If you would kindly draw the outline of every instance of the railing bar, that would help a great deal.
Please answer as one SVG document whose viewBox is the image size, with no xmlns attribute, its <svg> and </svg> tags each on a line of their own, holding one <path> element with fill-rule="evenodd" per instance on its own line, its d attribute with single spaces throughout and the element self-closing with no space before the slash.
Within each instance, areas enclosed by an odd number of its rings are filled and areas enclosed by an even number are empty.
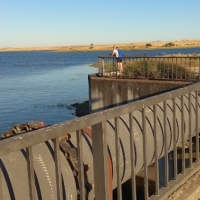
<svg viewBox="0 0 200 200">
<path fill-rule="evenodd" d="M 164 124 L 164 142 L 165 158 L 165 186 L 168 187 L 169 177 L 169 165 L 168 161 L 169 163 L 168 158 L 168 142 L 167 131 L 166 126 L 167 128 L 167 105 L 166 101 L 163 102 L 164 112 L 163 110 L 164 114 L 164 120 L 163 118 Z"/>
<path fill-rule="evenodd" d="M 107 145 L 106 126 L 106 121 L 104 121 L 97 124 L 93 125 L 92 126 L 92 133 L 95 133 L 92 138 L 93 154 L 94 177 L 95 187 L 95 200 L 109 200 L 109 196 L 108 189 L 109 186 L 108 181 L 108 160 Z"/>
<path fill-rule="evenodd" d="M 158 60 L 157 64 L 158 62 L 158 72 L 161 72 L 161 58 L 156 59 Z"/>
<path fill-rule="evenodd" d="M 196 79 L 197 70 L 198 64 L 198 59 L 194 59 L 193 57 L 194 67 L 194 79 Z"/>
<path fill-rule="evenodd" d="M 192 69 L 191 62 L 191 58 L 189 58 L 189 62 L 190 74 L 190 78 L 191 80 Z"/>
<path fill-rule="evenodd" d="M 200 57 L 199 59 L 199 81 L 200 79 Z"/>
<path fill-rule="evenodd" d="M 0 158 L 0 198 L 1 200 L 5 200 L 3 198 L 3 190 L 2 186 L 3 188 L 2 180 L 3 176 L 2 171 L 2 165 L 1 167 L 2 163 L 1 162 L 2 162 Z"/>
<path fill-rule="evenodd" d="M 158 147 L 157 132 L 157 105 L 153 105 L 153 112 L 154 128 L 154 140 L 155 156 L 155 194 L 158 195 L 159 195 L 159 166 L 158 151 Z"/>
<path fill-rule="evenodd" d="M 184 112 L 185 114 L 184 105 L 184 97 L 182 94 L 181 99 L 181 111 L 182 109 L 181 116 L 181 128 L 182 126 L 181 130 L 181 134 L 182 148 L 182 174 L 185 174 L 185 140 L 184 125 Z"/>
<path fill-rule="evenodd" d="M 142 108 L 143 105 L 148 106 L 150 106 L 156 103 L 159 103 L 165 100 L 174 98 L 181 95 L 186 94 L 189 92 L 198 90 L 199 87 L 200 89 L 200 83 L 195 83 L 190 85 L 189 85 L 185 88 L 181 88 L 170 91 L 162 94 L 158 94 L 157 96 L 150 97 L 145 100 L 136 101 L 128 104 L 119 106 L 114 108 L 103 111 L 101 111 L 102 115 L 100 115 L 100 112 L 93 113 L 89 115 L 86 116 L 88 117 L 80 117 L 79 120 L 82 123 L 77 123 L 77 120 L 75 119 L 67 121 L 37 130 L 30 132 L 30 134 L 22 134 L 20 139 L 19 141 L 18 136 L 14 136 L 10 138 L 6 139 L 6 144 L 2 139 L 0 142 L 1 149 L 0 154 L 0 156 L 2 156 L 9 153 L 11 150 L 16 151 L 20 149 L 24 148 L 23 142 L 21 142 L 26 140 L 26 147 L 28 146 L 32 146 L 39 143 L 49 140 L 53 138 L 61 136 L 65 134 L 66 128 L 68 129 L 68 132 L 72 132 L 82 128 L 85 127 L 90 126 L 97 123 L 103 119 L 108 119 L 134 111 Z M 42 134 L 44 136 L 41 138 L 37 137 L 38 134 Z M 55 131 L 56 129 L 61 131 Z M 12 144 L 14 143 L 15 145 Z"/>
<path fill-rule="evenodd" d="M 61 170 L 60 155 L 60 149 L 59 142 L 59 138 L 55 138 L 51 141 L 53 141 L 54 147 L 54 153 L 55 169 L 56 182 L 57 192 L 57 199 L 62 200 L 63 200 L 62 185 Z"/>
<path fill-rule="evenodd" d="M 197 69 L 196 71 L 197 65 L 197 60 L 193 58 L 192 60 L 193 66 L 193 78 L 195 81 L 196 77 L 196 73 Z"/>
<path fill-rule="evenodd" d="M 168 74 L 167 78 L 169 79 L 169 62 L 170 64 L 169 59 L 168 57 L 167 70 L 168 68 Z"/>
<path fill-rule="evenodd" d="M 177 57 L 176 59 L 176 65 L 175 63 L 176 69 L 176 80 L 178 78 L 177 75 Z"/>
<path fill-rule="evenodd" d="M 181 69 L 180 67 L 181 71 L 180 76 L 182 80 L 183 78 L 183 74 L 182 76 L 183 71 L 182 62 L 182 58 L 180 58 L 180 63 Z"/>
<path fill-rule="evenodd" d="M 199 160 L 199 102 L 198 104 L 199 100 L 199 91 L 196 91 L 196 161 L 198 164 Z"/>
<path fill-rule="evenodd" d="M 173 80 L 174 76 L 173 74 L 174 70 L 174 64 L 173 66 L 174 62 L 173 64 L 174 61 L 172 57 L 172 77 L 171 77 Z"/>
<path fill-rule="evenodd" d="M 33 161 L 33 157 L 32 146 L 28 147 L 26 149 L 26 154 L 27 166 L 28 176 L 29 192 L 30 200 L 36 200 L 36 196 L 35 183 L 34 170 Z"/>
<path fill-rule="evenodd" d="M 118 200 L 122 200 L 122 193 L 121 180 L 120 159 L 120 155 L 119 148 L 120 150 L 119 134 L 119 117 L 116 117 L 115 120 L 115 138 L 116 154 L 116 165 L 117 181 L 117 195 L 118 199 L 117 197 Z"/>
<path fill-rule="evenodd" d="M 161 71 L 161 58 L 159 58 L 159 67 L 158 71 Z"/>
<path fill-rule="evenodd" d="M 166 58 L 163 58 L 163 64 L 164 68 L 163 73 L 165 78 L 165 76 L 166 64 Z"/>
<path fill-rule="evenodd" d="M 185 80 L 186 78 L 186 72 L 187 66 L 186 65 L 187 61 L 186 63 L 186 57 L 185 60 Z"/>
<path fill-rule="evenodd" d="M 177 143 L 176 145 L 177 136 L 176 121 L 176 116 L 177 112 L 176 107 L 176 98 L 174 98 L 173 101 L 173 134 L 174 148 L 173 152 L 174 160 L 174 180 L 178 179 L 177 178 Z"/>
<path fill-rule="evenodd" d="M 192 127 L 191 123 L 192 125 L 191 112 L 191 107 L 192 109 L 191 104 L 191 93 L 188 94 L 189 102 L 188 100 L 189 104 L 188 107 L 189 105 L 189 165 L 191 168 L 192 164 Z"/>
<path fill-rule="evenodd" d="M 143 138 L 143 151 L 144 167 L 144 191 L 145 189 L 144 194 L 145 200 L 147 200 L 149 198 L 148 177 L 148 172 L 147 157 L 147 143 L 146 128 L 146 108 L 145 106 L 142 110 L 142 122 Z"/>
<path fill-rule="evenodd" d="M 84 176 L 83 158 L 83 154 L 82 139 L 82 134 L 81 130 L 77 130 L 76 132 L 77 146 L 78 159 L 79 163 L 78 161 L 78 166 L 79 176 L 78 174 L 79 179 L 78 182 L 79 180 L 80 192 L 80 198 L 81 200 L 85 200 L 85 191 Z"/>
<path fill-rule="evenodd" d="M 135 162 L 134 147 L 135 142 L 134 138 L 133 125 L 133 113 L 129 113 L 129 118 L 130 134 L 130 145 L 131 161 L 131 173 L 132 189 L 132 200 L 136 200 L 137 199 L 136 186 L 136 178 L 135 174 L 136 176 L 135 169 Z"/>
<path fill-rule="evenodd" d="M 105 73 L 105 63 L 103 58 L 102 60 L 102 73 L 103 77 Z"/>
<path fill-rule="evenodd" d="M 148 64 L 148 58 L 145 58 L 145 62 L 147 71 L 147 78 L 150 78 L 150 74 Z"/>
<path fill-rule="evenodd" d="M 156 57 L 151 56 L 139 56 L 139 54 L 136 55 L 134 54 L 130 56 L 124 56 L 127 58 L 140 58 L 138 59 L 145 58 L 155 58 Z M 98 56 L 98 58 L 114 58 L 111 56 Z M 188 56 L 173 56 L 174 59 L 176 57 L 181 58 L 188 58 Z M 163 58 L 163 56 L 156 56 L 157 59 L 158 58 Z M 193 59 L 193 57 L 196 58 L 196 56 L 191 56 Z"/>
</svg>

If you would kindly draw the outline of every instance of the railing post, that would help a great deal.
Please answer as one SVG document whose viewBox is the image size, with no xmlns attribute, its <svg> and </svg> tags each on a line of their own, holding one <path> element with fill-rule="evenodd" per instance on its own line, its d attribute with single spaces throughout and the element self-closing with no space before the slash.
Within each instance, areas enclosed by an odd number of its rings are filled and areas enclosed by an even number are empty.
<svg viewBox="0 0 200 200">
<path fill-rule="evenodd" d="M 2 186 L 3 188 L 2 183 L 2 172 L 1 159 L 0 162 L 0 199 L 3 200 L 3 189 Z"/>
<path fill-rule="evenodd" d="M 104 64 L 104 58 L 100 59 L 102 60 L 102 76 L 104 76 L 105 69 Z"/>
<path fill-rule="evenodd" d="M 83 161 L 83 154 L 82 139 L 82 135 L 81 130 L 77 130 L 76 132 L 77 142 L 77 148 L 78 156 L 79 164 L 78 162 L 79 172 L 79 178 L 80 194 L 80 198 L 81 200 L 85 200 L 85 192 L 84 177 Z"/>
<path fill-rule="evenodd" d="M 28 176 L 29 192 L 30 200 L 35 200 L 36 198 L 35 184 L 34 169 L 33 162 L 33 158 L 32 147 L 28 147 L 27 149 L 26 147 L 26 154 L 27 164 Z"/>
<path fill-rule="evenodd" d="M 190 95 L 188 97 L 189 101 L 188 104 L 189 102 L 188 108 L 189 106 L 189 167 L 192 167 L 192 121 L 191 117 L 192 119 L 191 114 L 192 110 L 191 112 L 192 108 L 191 103 L 191 93 L 187 94 Z"/>
<path fill-rule="evenodd" d="M 120 154 L 119 150 L 120 148 L 120 144 L 119 139 L 120 141 L 119 134 L 119 119 L 117 116 L 115 119 L 115 137 L 116 153 L 116 165 L 117 181 L 117 200 L 122 200 L 122 194 L 121 179 L 120 161 Z"/>
<path fill-rule="evenodd" d="M 148 176 L 148 171 L 147 156 L 147 141 L 146 126 L 146 108 L 145 106 L 142 110 L 142 122 L 143 138 L 143 151 L 144 167 L 144 194 L 145 200 L 147 200 L 149 197 L 149 191 Z"/>
<path fill-rule="evenodd" d="M 136 188 L 136 179 L 135 164 L 135 158 L 134 149 L 135 151 L 134 147 L 135 143 L 134 135 L 133 118 L 133 114 L 131 111 L 129 114 L 129 118 L 130 134 L 130 146 L 131 162 L 131 178 L 132 184 L 131 182 L 132 190 L 132 200 L 136 200 L 137 199 Z"/>
<path fill-rule="evenodd" d="M 158 141 L 157 134 L 157 105 L 153 105 L 153 113 L 154 129 L 154 140 L 155 156 L 155 194 L 158 195 L 159 195 L 159 166 L 158 151 L 158 143 L 157 139 Z"/>
<path fill-rule="evenodd" d="M 185 131 L 184 126 L 184 117 L 185 113 L 184 108 L 184 97 L 182 94 L 181 99 L 181 111 L 182 109 L 181 118 L 181 133 L 182 149 L 182 153 L 181 151 L 182 155 L 182 174 L 185 174 L 185 144 L 184 146 L 185 138 L 185 134 L 184 129 Z"/>
<path fill-rule="evenodd" d="M 200 57 L 199 59 L 199 81 L 200 79 Z"/>
<path fill-rule="evenodd" d="M 196 91 L 196 163 L 199 163 L 199 91 Z"/>
<path fill-rule="evenodd" d="M 164 144 L 165 160 L 165 186 L 168 187 L 169 181 L 169 165 L 168 150 L 168 141 L 167 126 L 167 104 L 165 100 L 163 103 L 164 120 L 163 118 L 164 124 L 164 128 L 163 126 L 164 132 Z"/>
<path fill-rule="evenodd" d="M 176 139 L 177 141 L 177 135 L 176 120 L 177 113 L 176 104 L 176 98 L 174 98 L 173 101 L 173 139 L 174 145 L 173 143 L 174 147 L 173 149 L 174 163 L 174 180 L 177 180 L 177 146 L 176 141 L 177 143 Z"/>
<path fill-rule="evenodd" d="M 94 185 L 95 191 L 95 200 L 109 200 L 108 187 L 109 187 L 108 182 L 108 168 L 107 149 L 106 129 L 106 121 L 105 121 L 94 125 L 92 125 L 92 131 L 93 135 L 92 139 L 93 151 L 93 155 L 94 175 L 94 181 L 95 187 Z"/>
<path fill-rule="evenodd" d="M 55 168 L 56 182 L 57 194 L 57 198 L 60 200 L 62 200 L 63 199 L 62 186 L 61 168 L 60 159 L 60 151 L 59 142 L 59 138 L 55 138 L 54 140 L 53 138 L 54 148 L 54 154 Z"/>
</svg>

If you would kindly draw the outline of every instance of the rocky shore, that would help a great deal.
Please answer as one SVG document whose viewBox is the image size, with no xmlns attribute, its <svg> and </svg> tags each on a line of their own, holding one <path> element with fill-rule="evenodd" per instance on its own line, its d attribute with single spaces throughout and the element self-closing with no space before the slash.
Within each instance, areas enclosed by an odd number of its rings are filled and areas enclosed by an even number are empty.
<svg viewBox="0 0 200 200">
<path fill-rule="evenodd" d="M 75 114 L 78 118 L 79 117 L 89 114 L 89 101 L 87 101 L 89 100 L 85 101 L 81 103 L 77 103 L 71 104 L 72 105 L 70 106 L 75 108 Z"/>
</svg>

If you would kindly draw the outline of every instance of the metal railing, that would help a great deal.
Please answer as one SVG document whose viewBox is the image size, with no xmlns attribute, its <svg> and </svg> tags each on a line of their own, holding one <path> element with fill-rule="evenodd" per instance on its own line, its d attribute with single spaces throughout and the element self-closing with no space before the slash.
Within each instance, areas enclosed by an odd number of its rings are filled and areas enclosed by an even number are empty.
<svg viewBox="0 0 200 200">
<path fill-rule="evenodd" d="M 194 56 L 187 56 L 181 57 L 173 56 L 167 57 L 169 56 L 155 57 L 129 57 L 127 56 L 122 59 L 123 73 L 120 74 L 118 69 L 117 62 L 115 57 L 105 56 L 106 57 L 98 56 L 98 62 L 99 74 L 103 76 L 126 78 L 154 79 L 158 79 L 169 80 L 171 79 L 176 80 L 187 80 L 196 81 L 200 79 L 200 57 Z"/>
<path fill-rule="evenodd" d="M 195 83 L 189 86 L 169 92 L 131 103 L 78 118 L 58 124 L 53 125 L 45 128 L 16 136 L 0 141 L 0 157 L 2 157 L 22 149 L 26 150 L 28 178 L 30 199 L 36 200 L 35 188 L 34 171 L 32 147 L 37 144 L 52 140 L 54 147 L 55 173 L 57 189 L 57 199 L 62 200 L 63 196 L 61 172 L 59 137 L 69 132 L 72 137 L 76 137 L 77 144 L 79 175 L 80 195 L 80 199 L 85 200 L 85 193 L 83 161 L 83 152 L 82 140 L 83 136 L 80 129 L 91 126 L 92 132 L 92 140 L 95 194 L 95 200 L 111 200 L 111 194 L 109 193 L 108 162 L 108 151 L 107 153 L 108 143 L 107 138 L 109 134 L 106 124 L 110 120 L 114 120 L 114 125 L 116 157 L 116 170 L 117 190 L 117 200 L 122 200 L 122 187 L 120 165 L 121 165 L 119 149 L 120 147 L 120 135 L 119 118 L 126 114 L 129 116 L 129 124 L 127 128 L 129 131 L 130 142 L 128 146 L 130 153 L 132 189 L 132 199 L 137 200 L 136 183 L 135 179 L 138 172 L 135 165 L 135 159 L 134 144 L 136 143 L 133 122 L 135 110 L 142 113 L 142 150 L 144 177 L 144 192 L 145 200 L 149 199 L 164 199 L 169 195 L 200 168 L 199 161 L 199 94 L 200 83 Z M 147 112 L 152 111 L 154 134 L 154 142 L 151 146 L 155 149 L 155 157 L 153 161 L 155 165 L 155 194 L 150 197 L 149 193 L 148 178 L 148 167 L 153 163 L 148 161 L 148 153 L 147 138 Z M 171 149 L 168 149 L 167 144 L 168 133 L 167 132 L 167 114 L 169 101 L 173 105 L 172 130 L 174 141 L 177 141 L 176 119 L 177 111 L 177 100 L 181 103 L 179 109 L 182 109 L 181 116 L 181 143 L 173 142 Z M 157 122 L 157 108 L 162 106 L 163 113 L 163 132 L 165 140 L 164 143 L 164 154 L 158 153 L 158 139 L 156 130 Z M 159 158 L 165 157 L 165 186 L 160 189 L 159 180 Z M 174 173 L 173 180 L 169 180 L 169 167 L 168 154 L 173 151 L 173 160 L 174 164 L 173 171 Z M 182 166 L 180 174 L 177 171 L 177 148 L 181 144 L 182 154 Z M 184 164 L 186 159 L 184 146 L 186 141 L 189 141 L 189 165 Z M 193 153 L 192 144 L 192 138 L 196 138 L 195 160 L 192 156 Z M 0 188 L 0 199 L 4 200 L 2 194 L 2 188 Z M 184 122 L 186 114 L 188 117 L 188 122 Z M 185 123 L 188 123 L 188 129 L 185 131 Z M 191 110 L 195 109 L 195 116 Z M 192 128 L 192 123 L 195 123 L 195 127 Z M 187 106 L 184 99 L 188 100 Z M 2 181 L 2 177 L 0 177 L 0 184 Z M 188 109 L 184 109 L 185 105 Z M 188 110 L 188 114 L 184 113 Z"/>
</svg>

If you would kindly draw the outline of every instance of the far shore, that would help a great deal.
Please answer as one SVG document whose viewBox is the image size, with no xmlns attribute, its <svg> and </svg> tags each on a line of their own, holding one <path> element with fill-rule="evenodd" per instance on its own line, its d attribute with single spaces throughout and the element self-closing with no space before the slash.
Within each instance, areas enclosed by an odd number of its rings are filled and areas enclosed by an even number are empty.
<svg viewBox="0 0 200 200">
<path fill-rule="evenodd" d="M 146 42 L 142 42 L 122 43 L 116 44 L 120 49 L 125 50 L 140 50 L 159 49 L 179 48 L 193 48 L 200 47 L 200 40 L 181 40 L 177 41 L 160 41 Z M 105 45 L 97 44 L 92 44 L 92 43 L 88 45 L 65 46 L 58 46 L 38 47 L 10 47 L 0 48 L 0 52 L 7 52 L 26 51 L 47 51 L 66 52 L 76 52 L 95 51 L 111 51 L 113 47 L 114 44 L 103 44 Z M 164 46 L 169 43 L 173 43 L 174 46 L 166 47 Z"/>
</svg>

